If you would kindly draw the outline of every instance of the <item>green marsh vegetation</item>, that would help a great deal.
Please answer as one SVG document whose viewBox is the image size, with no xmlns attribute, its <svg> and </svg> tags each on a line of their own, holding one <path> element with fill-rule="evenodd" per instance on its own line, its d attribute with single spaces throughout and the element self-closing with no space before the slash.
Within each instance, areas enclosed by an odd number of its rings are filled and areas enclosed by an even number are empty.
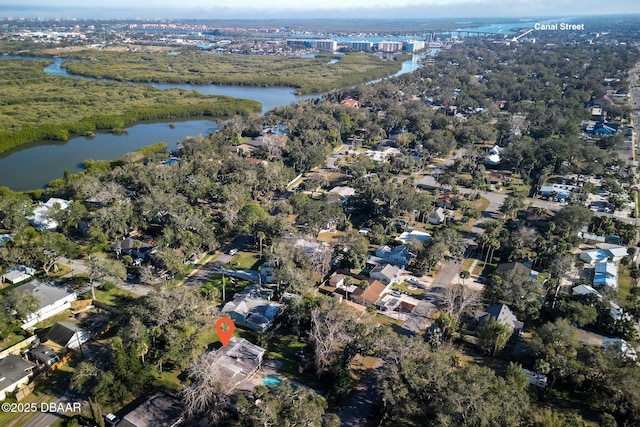
<svg viewBox="0 0 640 427">
<path fill-rule="evenodd" d="M 142 120 L 203 116 L 225 117 L 248 112 L 259 112 L 262 106 L 256 101 L 213 95 L 203 95 L 197 92 L 177 89 L 161 90 L 148 86 L 114 82 L 107 82 L 46 75 L 43 70 L 49 61 L 31 61 L 7 59 L 0 61 L 0 152 L 24 143 L 40 139 L 67 140 L 73 134 L 84 134 L 99 129 L 115 130 L 124 129 L 126 125 Z"/>
<path fill-rule="evenodd" d="M 214 84 L 271 87 L 295 87 L 298 94 L 322 93 L 333 89 L 355 85 L 394 74 L 401 69 L 401 61 L 384 60 L 369 54 L 358 53 L 341 55 L 337 63 L 329 63 L 333 55 L 318 55 L 314 58 L 308 58 L 280 56 L 258 56 L 219 54 L 186 50 L 177 55 L 172 55 L 166 52 L 120 52 L 87 50 L 69 54 L 70 57 L 84 60 L 64 62 L 63 67 L 73 74 L 131 82 L 163 83 Z"/>
</svg>

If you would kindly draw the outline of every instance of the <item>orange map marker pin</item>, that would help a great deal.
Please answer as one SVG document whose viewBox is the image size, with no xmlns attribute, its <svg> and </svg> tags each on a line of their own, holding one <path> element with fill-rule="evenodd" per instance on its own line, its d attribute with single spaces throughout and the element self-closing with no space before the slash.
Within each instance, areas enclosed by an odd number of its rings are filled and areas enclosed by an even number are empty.
<svg viewBox="0 0 640 427">
<path fill-rule="evenodd" d="M 215 328 L 218 334 L 220 340 L 223 346 L 227 346 L 233 334 L 235 327 L 233 320 L 227 317 L 219 318 L 215 324 Z"/>
</svg>

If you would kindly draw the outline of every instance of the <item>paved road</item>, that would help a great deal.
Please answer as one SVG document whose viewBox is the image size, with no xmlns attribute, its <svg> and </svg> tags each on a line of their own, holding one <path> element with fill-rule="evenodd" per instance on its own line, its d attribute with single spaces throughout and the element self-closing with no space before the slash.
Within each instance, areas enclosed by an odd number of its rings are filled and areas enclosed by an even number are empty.
<svg viewBox="0 0 640 427">
<path fill-rule="evenodd" d="M 21 426 L 26 427 L 48 427 L 59 421 L 64 412 L 49 412 L 50 408 L 54 410 L 62 405 L 62 408 L 81 408 L 81 411 L 70 411 L 69 415 L 83 412 L 88 413 L 90 410 L 87 402 L 81 395 L 68 389 L 63 395 L 52 400 L 46 407 L 44 412 L 40 411 L 32 418 Z M 41 404 L 38 404 L 38 408 L 42 410 Z M 53 405 L 53 409 L 50 405 Z"/>
<path fill-rule="evenodd" d="M 364 379 L 357 385 L 343 408 L 338 415 L 341 421 L 341 427 L 358 427 L 363 425 L 364 420 L 371 411 L 377 399 L 376 378 L 376 369 L 370 369 L 365 375 Z"/>
</svg>

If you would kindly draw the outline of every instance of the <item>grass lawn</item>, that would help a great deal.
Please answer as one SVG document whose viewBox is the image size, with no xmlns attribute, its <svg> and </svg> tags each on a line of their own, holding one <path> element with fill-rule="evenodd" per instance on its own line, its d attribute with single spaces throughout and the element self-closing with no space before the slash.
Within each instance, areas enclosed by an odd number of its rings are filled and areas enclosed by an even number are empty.
<svg viewBox="0 0 640 427">
<path fill-rule="evenodd" d="M 257 270 L 257 269 L 262 262 L 260 258 L 258 253 L 242 251 L 239 251 L 232 259 L 230 265 L 235 269 L 240 269 L 244 270 L 251 269 Z"/>
<path fill-rule="evenodd" d="M 243 290 L 250 282 L 245 280 L 225 275 L 224 278 L 225 284 L 224 288 L 226 297 L 224 302 L 228 302 L 232 299 L 234 294 Z M 223 288 L 222 281 L 222 275 L 218 274 L 210 278 L 203 286 L 211 286 L 218 289 L 220 292 L 220 298 L 222 298 L 222 292 Z"/>
<path fill-rule="evenodd" d="M 330 243 L 338 243 L 340 237 L 344 235 L 346 233 L 338 231 L 337 231 L 335 232 L 320 232 L 318 235 L 317 239 L 320 241 Z"/>
<path fill-rule="evenodd" d="M 53 271 L 50 275 L 49 278 L 58 278 L 65 275 L 69 273 L 73 270 L 71 268 L 65 265 L 61 264 L 57 264 L 58 266 L 58 271 L 54 273 Z"/>
<path fill-rule="evenodd" d="M 49 318 L 37 323 L 33 328 L 38 329 L 47 328 L 53 326 L 56 322 L 65 321 L 73 321 L 73 316 L 71 315 L 71 311 L 68 309 Z"/>
<path fill-rule="evenodd" d="M 317 383 L 317 379 L 312 371 L 307 370 L 299 373 L 299 365 L 295 355 L 296 352 L 308 348 L 308 351 L 311 355 L 311 349 L 306 343 L 299 341 L 295 335 L 286 334 L 281 330 L 269 338 L 267 349 L 267 357 L 277 360 L 283 363 L 278 372 L 311 388 L 319 388 L 321 385 Z"/>
<path fill-rule="evenodd" d="M 22 341 L 28 337 L 24 335 L 22 335 L 16 334 L 12 332 L 6 338 L 1 341 L 0 342 L 0 350 L 3 350 L 8 348 Z"/>
<path fill-rule="evenodd" d="M 116 286 L 112 289 L 107 291 L 102 290 L 97 287 L 95 289 L 96 300 L 110 305 L 116 307 L 127 301 L 138 297 L 138 295 L 132 293 L 126 290 L 120 288 Z M 86 299 L 91 298 L 91 294 L 90 290 L 88 293 L 82 295 L 88 297 Z"/>
<path fill-rule="evenodd" d="M 489 200 L 483 197 L 482 197 L 477 200 L 476 200 L 472 203 L 472 207 L 479 210 L 483 212 L 487 209 L 490 204 Z"/>
<path fill-rule="evenodd" d="M 422 289 L 405 281 L 406 282 L 403 282 L 398 284 L 394 284 L 392 287 L 393 290 L 397 290 L 413 296 L 419 296 L 424 294 L 425 290 Z M 414 288 L 412 289 L 408 288 L 410 287 Z"/>
<path fill-rule="evenodd" d="M 633 280 L 630 275 L 631 270 L 627 267 L 620 266 L 618 278 L 618 298 L 620 302 L 624 302 L 629 294 L 631 288 L 633 283 Z"/>
</svg>

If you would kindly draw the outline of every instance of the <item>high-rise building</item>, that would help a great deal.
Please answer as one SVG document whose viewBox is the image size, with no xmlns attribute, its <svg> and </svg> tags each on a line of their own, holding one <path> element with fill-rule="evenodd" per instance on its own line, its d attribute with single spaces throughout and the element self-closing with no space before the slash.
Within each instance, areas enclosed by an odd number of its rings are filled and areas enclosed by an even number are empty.
<svg viewBox="0 0 640 427">
<path fill-rule="evenodd" d="M 333 40 L 330 40 L 326 39 L 328 40 L 315 40 L 312 42 L 312 46 L 317 49 L 335 52 L 337 49 L 337 42 Z"/>
<path fill-rule="evenodd" d="M 383 41 L 378 43 L 377 47 L 378 51 L 383 52 L 391 53 L 392 52 L 397 52 L 401 51 L 403 47 L 403 43 L 401 42 L 389 41 Z"/>
<path fill-rule="evenodd" d="M 352 50 L 359 51 L 368 51 L 372 50 L 373 46 L 373 42 L 363 41 L 355 41 L 353 42 L 349 42 L 347 43 L 347 47 Z"/>
</svg>

